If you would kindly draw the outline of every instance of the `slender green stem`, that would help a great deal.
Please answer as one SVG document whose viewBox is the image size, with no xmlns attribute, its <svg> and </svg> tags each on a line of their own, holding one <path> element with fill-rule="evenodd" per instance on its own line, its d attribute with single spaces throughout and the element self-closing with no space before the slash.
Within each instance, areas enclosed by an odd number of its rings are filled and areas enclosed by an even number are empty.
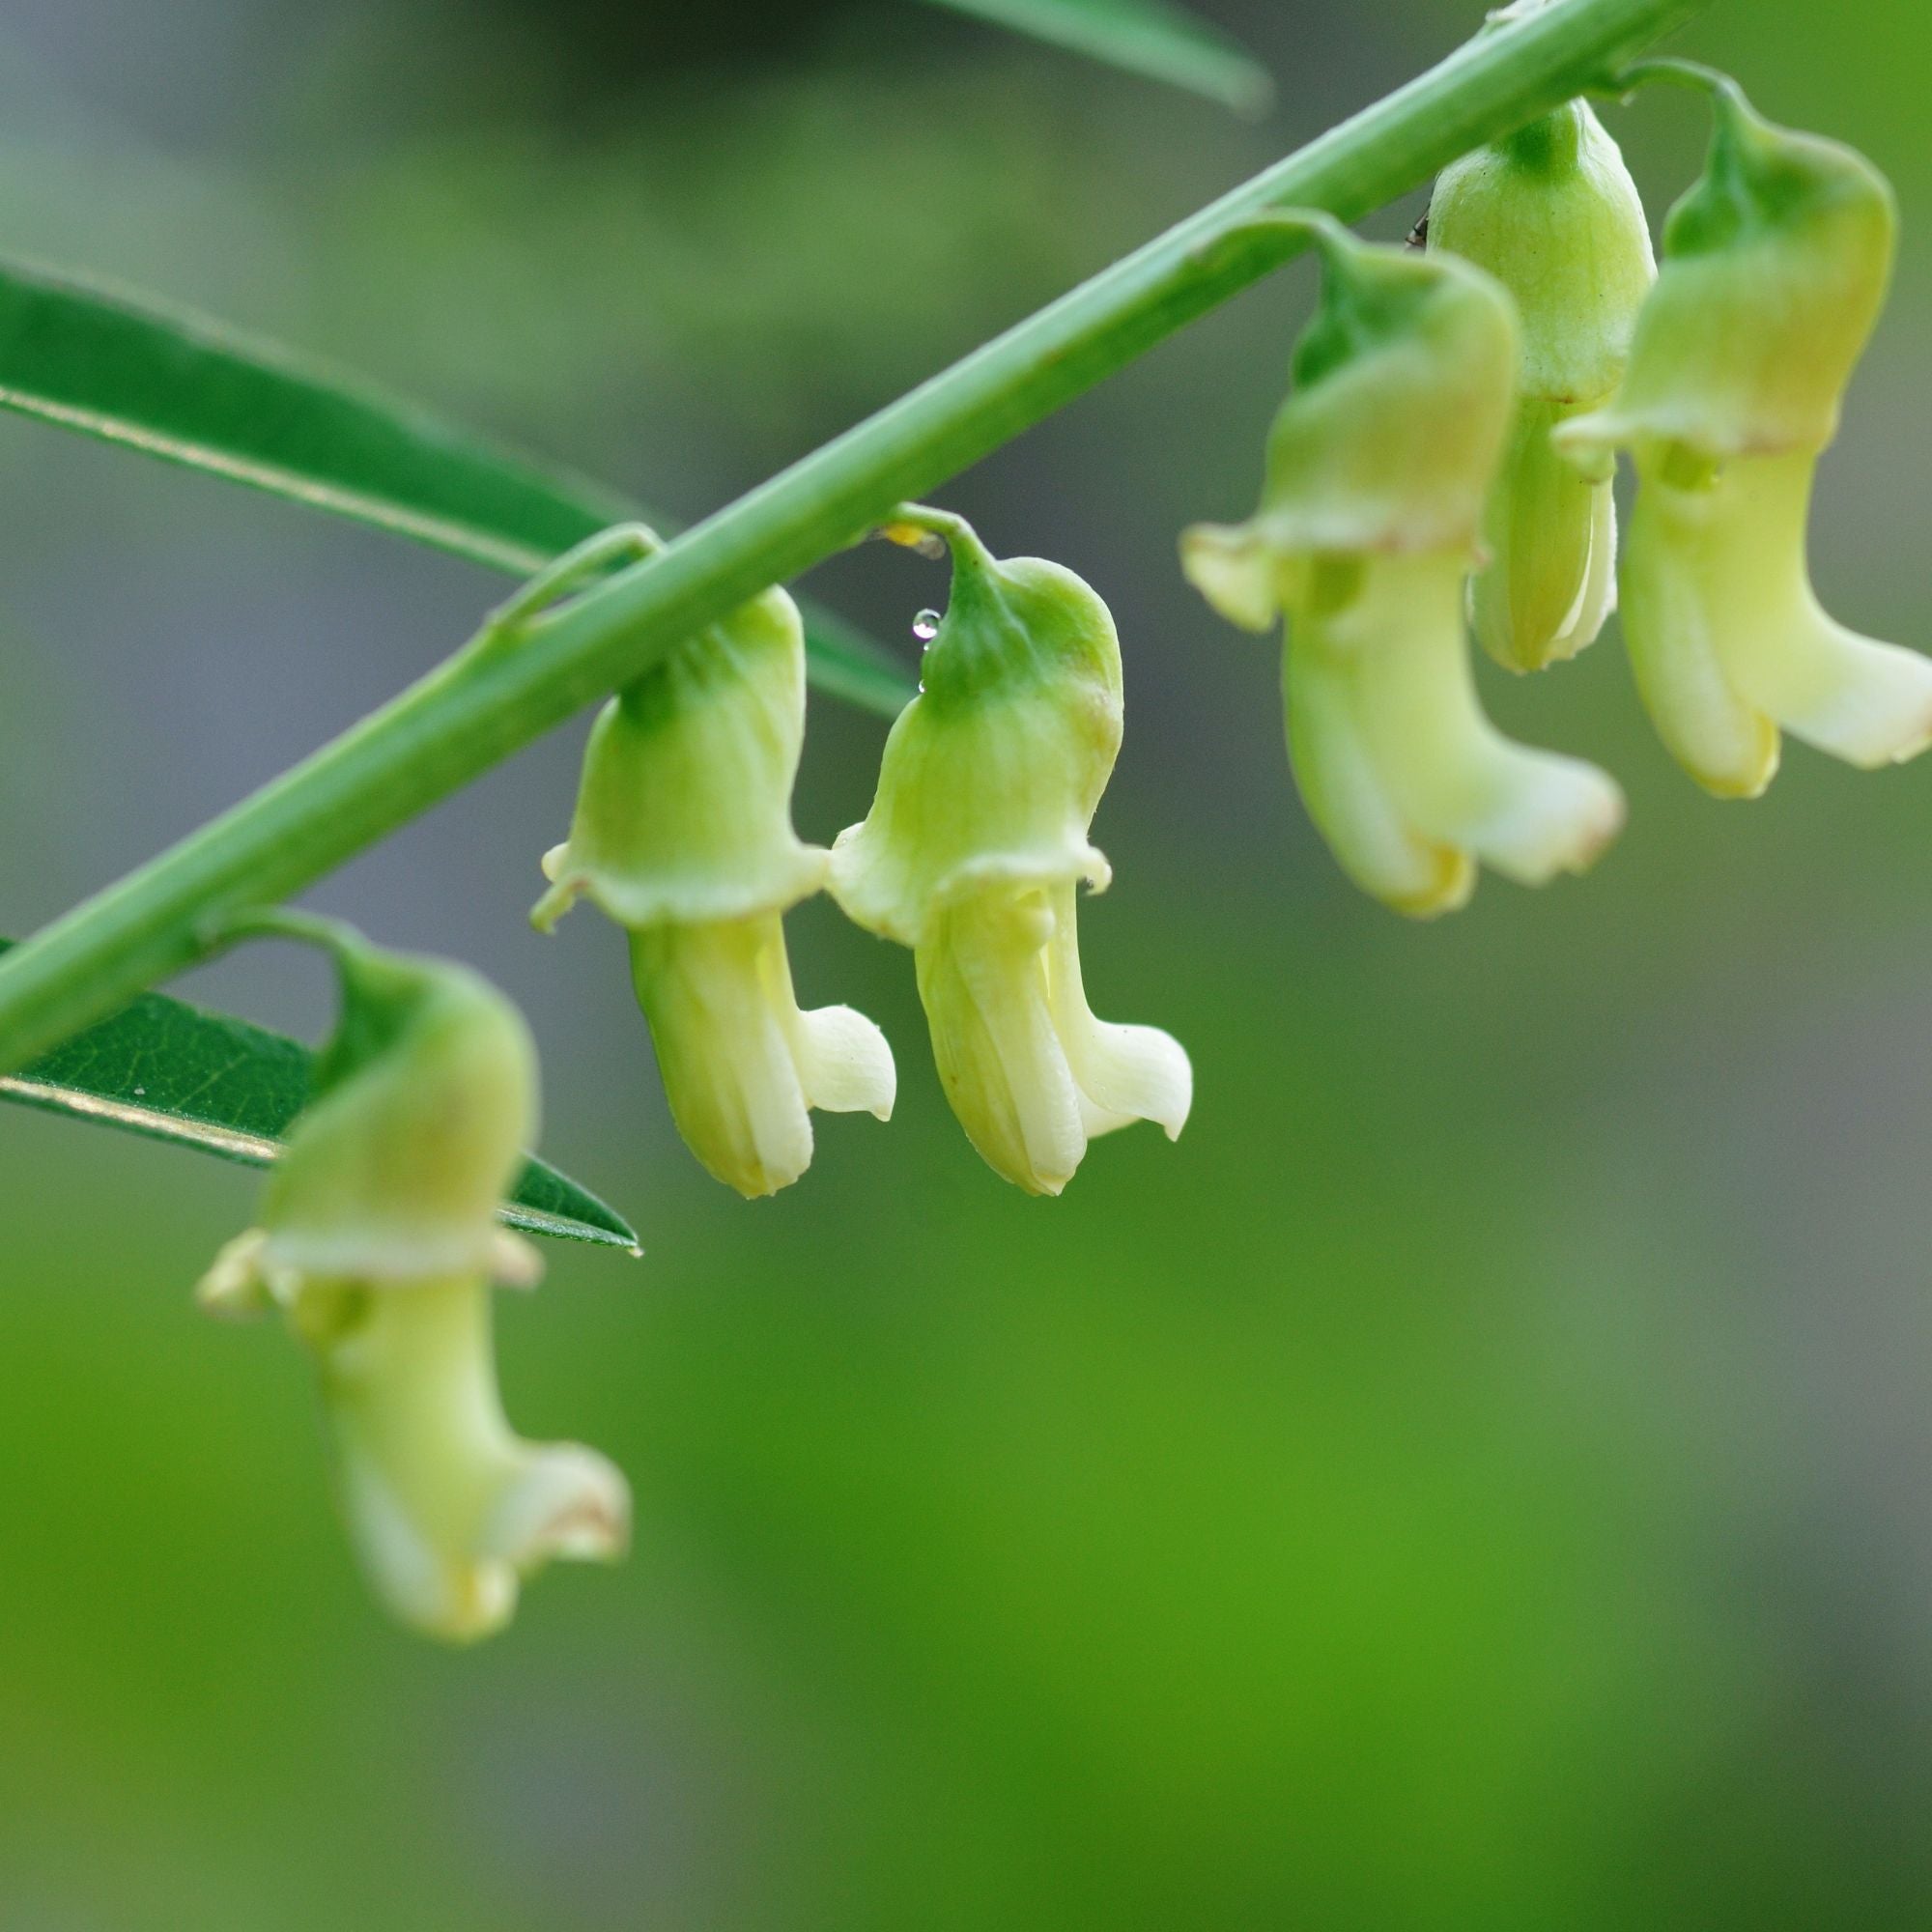
<svg viewBox="0 0 1932 1932">
<path fill-rule="evenodd" d="M 296 908 L 273 907 L 243 911 L 222 921 L 213 942 L 223 947 L 249 939 L 282 939 L 314 947 L 338 959 L 352 952 L 367 951 L 368 942 L 357 928 L 340 920 Z"/>
<path fill-rule="evenodd" d="M 1302 228 L 1242 227 L 1244 216 L 1298 204 L 1352 221 L 1411 188 L 1468 149 L 1499 138 L 1610 78 L 1660 37 L 1704 10 L 1710 0 L 1558 0 L 1488 28 L 1436 68 L 1249 182 L 630 568 L 596 584 L 518 638 L 492 631 L 292 771 L 44 929 L 0 961 L 0 1072 L 8 1071 L 215 948 L 226 918 L 289 896 L 591 702 L 639 675 L 677 640 L 861 537 L 903 500 L 924 495 L 1306 246 Z"/>
<path fill-rule="evenodd" d="M 1619 98 L 1627 98 L 1645 85 L 1663 84 L 1676 86 L 1719 99 L 1736 99 L 1742 93 L 1739 83 L 1731 76 L 1707 65 L 1675 57 L 1658 57 L 1637 62 L 1615 76 L 1604 92 Z"/>
<path fill-rule="evenodd" d="M 895 508 L 881 532 L 936 560 L 962 550 L 990 567 L 994 561 L 971 525 L 961 516 L 944 509 L 917 503 L 903 503 Z"/>
</svg>

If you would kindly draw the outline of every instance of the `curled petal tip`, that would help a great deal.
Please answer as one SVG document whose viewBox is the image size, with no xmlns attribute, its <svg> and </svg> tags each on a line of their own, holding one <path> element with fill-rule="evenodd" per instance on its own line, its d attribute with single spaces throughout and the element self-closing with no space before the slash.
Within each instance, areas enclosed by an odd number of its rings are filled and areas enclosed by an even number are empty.
<svg viewBox="0 0 1932 1932">
<path fill-rule="evenodd" d="M 630 1548 L 631 1501 L 628 1484 L 613 1464 L 598 1453 L 575 1444 L 554 1444 L 532 1451 L 519 1478 L 505 1490 L 485 1531 L 485 1545 L 522 1573 L 552 1559 L 609 1562 L 621 1558 Z"/>
<path fill-rule="evenodd" d="M 533 1244 L 510 1230 L 499 1228 L 494 1232 L 489 1247 L 489 1271 L 493 1280 L 503 1286 L 516 1289 L 533 1289 L 542 1279 L 544 1268 L 542 1257 Z"/>
<path fill-rule="evenodd" d="M 266 1232 L 257 1227 L 232 1239 L 222 1248 L 194 1290 L 195 1305 L 208 1315 L 226 1320 L 245 1320 L 264 1314 L 273 1300 L 263 1274 L 263 1252 L 267 1239 Z"/>
<path fill-rule="evenodd" d="M 1865 639 L 1823 618 L 1811 637 L 1820 688 L 1808 703 L 1794 700 L 1780 721 L 1796 736 L 1861 769 L 1874 770 L 1912 761 L 1932 745 L 1932 661 L 1914 651 Z"/>
<path fill-rule="evenodd" d="M 890 1045 L 878 1025 L 850 1007 L 836 1006 L 799 1013 L 795 1037 L 795 1052 L 808 1105 L 831 1113 L 867 1112 L 882 1122 L 891 1120 L 896 1097 L 896 1067 Z"/>
<path fill-rule="evenodd" d="M 1626 816 L 1622 790 L 1604 773 L 1584 763 L 1548 754 L 1524 754 L 1506 795 L 1491 816 L 1470 822 L 1464 834 L 1470 848 L 1500 872 L 1524 886 L 1544 886 L 1562 874 L 1586 872 L 1621 831 Z"/>
<path fill-rule="evenodd" d="M 1271 631 L 1279 619 L 1281 608 L 1276 561 L 1251 526 L 1203 525 L 1193 526 L 1180 536 L 1180 553 L 1183 575 L 1220 615 L 1236 626 L 1262 635 Z"/>
</svg>

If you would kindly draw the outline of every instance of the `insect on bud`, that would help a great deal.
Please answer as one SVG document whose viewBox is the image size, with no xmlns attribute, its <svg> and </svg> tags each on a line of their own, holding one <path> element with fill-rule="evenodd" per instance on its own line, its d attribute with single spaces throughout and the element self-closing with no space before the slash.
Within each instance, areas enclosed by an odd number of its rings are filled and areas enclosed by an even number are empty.
<svg viewBox="0 0 1932 1932">
<path fill-rule="evenodd" d="M 1641 485 L 1623 574 L 1624 627 L 1639 690 L 1662 737 L 1692 777 L 1719 797 L 1758 796 L 1776 774 L 1783 730 L 1860 767 L 1907 760 L 1932 743 L 1932 661 L 1854 634 L 1823 611 L 1809 582 L 1805 535 L 1816 459 L 1836 435 L 1842 395 L 1883 307 L 1894 256 L 1896 216 L 1889 185 L 1865 158 L 1839 144 L 1778 128 L 1759 118 L 1733 84 L 1714 79 L 1715 136 L 1705 175 L 1669 215 L 1660 282 L 1641 315 L 1625 382 L 1605 409 L 1563 426 L 1557 441 L 1590 476 L 1607 475 L 1618 448 L 1632 451 Z"/>
<path fill-rule="evenodd" d="M 1483 525 L 1489 560 L 1471 585 L 1472 626 L 1487 651 L 1508 668 L 1527 672 L 1572 657 L 1593 642 L 1615 605 L 1617 528 L 1612 478 L 1585 479 L 1553 448 L 1552 434 L 1562 423 L 1605 403 L 1621 382 L 1637 315 L 1656 274 L 1644 210 L 1620 152 L 1588 104 L 1578 100 L 1493 146 L 1478 150 L 1442 173 L 1431 203 L 1428 245 L 1454 253 L 1493 274 L 1516 299 L 1522 328 L 1520 390 L 1509 442 Z"/>
<path fill-rule="evenodd" d="M 669 1105 L 681 1134 L 707 1170 L 750 1198 L 771 1194 L 800 1178 L 813 1155 L 810 1108 L 891 1116 L 896 1089 L 893 1055 L 876 1026 L 846 1006 L 805 1011 L 797 1004 L 782 929 L 782 912 L 824 885 L 830 855 L 797 839 L 789 805 L 803 742 L 806 696 L 803 633 L 795 604 L 774 588 L 683 643 L 605 707 L 590 735 L 570 838 L 544 860 L 554 884 L 531 917 L 546 931 L 584 893 L 630 932 L 634 983 L 651 1032 Z"/>
<path fill-rule="evenodd" d="M 1042 559 L 995 560 L 960 520 L 922 511 L 919 520 L 947 538 L 953 560 L 952 599 L 924 658 L 923 692 L 902 713 L 888 739 L 876 798 L 867 820 L 841 834 L 833 850 L 832 893 L 857 923 L 912 948 L 942 1085 L 973 1145 L 998 1173 L 1033 1194 L 1059 1194 L 1079 1166 L 1091 1138 L 1146 1119 L 1178 1137 L 1191 1108 L 1192 1073 L 1185 1052 L 1162 1031 L 1099 1022 L 1086 1004 L 1077 941 L 1077 886 L 1105 887 L 1111 870 L 1087 835 L 1122 742 L 1122 669 L 1117 632 L 1104 603 L 1074 574 Z"/>
<path fill-rule="evenodd" d="M 1472 893 L 1479 860 L 1526 885 L 1587 867 L 1622 825 L 1619 789 L 1593 766 L 1508 742 L 1483 715 L 1469 662 L 1464 612 L 1466 582 L 1510 424 L 1519 337 L 1511 298 L 1490 275 L 1453 255 L 1369 246 L 1323 216 L 1308 216 L 1325 266 L 1322 301 L 1293 358 L 1294 386 L 1271 429 L 1262 506 L 1245 526 L 1196 526 L 1181 538 L 1184 571 L 1224 616 L 1258 632 L 1287 614 L 1285 684 L 1291 753 L 1305 803 L 1342 867 L 1364 890 L 1409 916 L 1432 917 L 1462 906 Z"/>
<path fill-rule="evenodd" d="M 511 1431 L 497 1395 L 490 1321 L 491 1276 L 527 1285 L 539 1272 L 533 1251 L 497 1223 L 497 1208 L 522 1164 L 536 1120 L 534 1051 L 519 1014 L 477 976 L 446 962 L 393 956 L 338 934 L 344 1007 L 336 1036 L 315 1065 L 315 1098 L 298 1121 L 267 1185 L 260 1225 L 225 1248 L 197 1292 L 211 1313 L 244 1314 L 278 1305 L 315 1359 L 348 1527 L 371 1587 L 397 1618 L 431 1634 L 463 1641 L 495 1631 L 513 1613 L 521 1578 L 553 1557 L 611 1558 L 628 1540 L 629 1495 L 622 1477 L 603 1457 L 574 1445 L 526 1443 Z"/>
</svg>

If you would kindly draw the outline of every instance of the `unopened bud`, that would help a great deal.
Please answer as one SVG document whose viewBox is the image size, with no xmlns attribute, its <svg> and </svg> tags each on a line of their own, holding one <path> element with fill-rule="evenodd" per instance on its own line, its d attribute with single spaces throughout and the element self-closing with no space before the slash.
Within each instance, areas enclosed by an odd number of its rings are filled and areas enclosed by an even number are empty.
<svg viewBox="0 0 1932 1932">
<path fill-rule="evenodd" d="M 1442 173 L 1432 200 L 1428 245 L 1452 252 L 1492 272 L 1515 298 L 1521 322 L 1521 360 L 1516 420 L 1483 527 L 1490 558 L 1472 584 L 1475 634 L 1492 657 L 1509 668 L 1529 671 L 1574 656 L 1595 639 L 1615 604 L 1616 516 L 1611 478 L 1585 479 L 1552 447 L 1551 435 L 1566 420 L 1603 406 L 1622 380 L 1638 313 L 1656 274 L 1644 210 L 1620 152 L 1586 102 L 1577 101 L 1497 144 L 1478 150 Z"/>
</svg>

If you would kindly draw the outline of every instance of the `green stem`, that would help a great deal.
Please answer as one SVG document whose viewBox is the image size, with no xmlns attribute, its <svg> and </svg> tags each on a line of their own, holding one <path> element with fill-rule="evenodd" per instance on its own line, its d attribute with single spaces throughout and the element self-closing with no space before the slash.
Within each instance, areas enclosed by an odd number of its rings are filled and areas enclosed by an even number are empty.
<svg viewBox="0 0 1932 1932">
<path fill-rule="evenodd" d="M 368 943 L 359 930 L 343 921 L 298 909 L 275 907 L 242 912 L 222 921 L 213 942 L 221 947 L 251 939 L 282 939 L 314 947 L 335 958 L 369 948 Z"/>
<path fill-rule="evenodd" d="M 1353 221 L 1406 191 L 1467 150 L 1497 139 L 1612 77 L 1658 38 L 1701 12 L 1710 0 L 1553 0 L 1553 4 L 1481 33 L 1439 66 L 1221 199 L 638 563 L 579 595 L 517 640 L 490 632 L 318 753 L 159 857 L 72 910 L 0 960 L 0 1074 L 14 1068 L 217 947 L 225 919 L 293 895 L 583 707 L 640 674 L 677 640 L 861 537 L 903 500 L 923 496 L 1306 246 L 1302 229 L 1239 224 L 1266 209 L 1302 204 Z"/>
<path fill-rule="evenodd" d="M 917 503 L 901 503 L 893 510 L 881 533 L 902 542 L 899 531 L 917 531 L 923 540 L 911 546 L 936 560 L 963 550 L 991 568 L 994 560 L 966 518 L 943 509 Z"/>
<path fill-rule="evenodd" d="M 1707 65 L 1674 57 L 1659 57 L 1640 61 L 1617 74 L 1604 92 L 1615 98 L 1627 99 L 1644 85 L 1661 84 L 1678 86 L 1720 99 L 1737 99 L 1743 93 L 1738 82 L 1731 76 Z"/>
</svg>

